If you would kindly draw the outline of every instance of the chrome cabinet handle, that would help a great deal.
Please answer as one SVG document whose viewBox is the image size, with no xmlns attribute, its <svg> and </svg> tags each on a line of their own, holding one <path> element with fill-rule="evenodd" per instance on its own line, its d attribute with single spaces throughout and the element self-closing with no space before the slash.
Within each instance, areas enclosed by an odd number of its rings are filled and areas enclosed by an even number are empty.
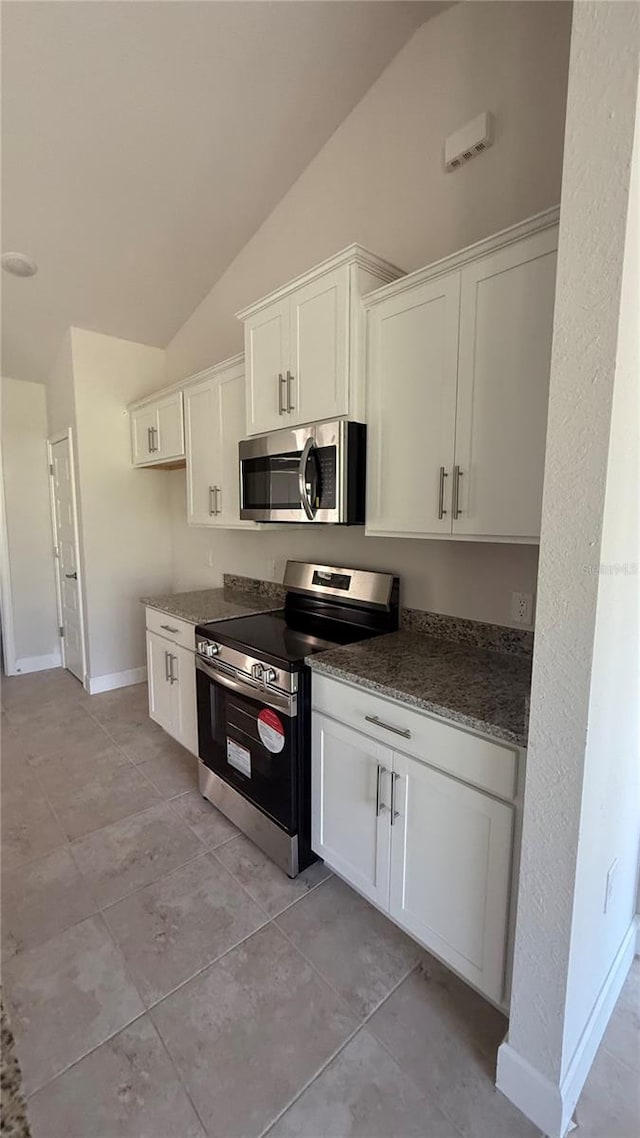
<svg viewBox="0 0 640 1138">
<path fill-rule="evenodd" d="M 294 410 L 294 405 L 291 400 L 291 385 L 294 379 L 294 377 L 288 369 L 286 375 L 286 396 L 287 402 L 286 411 L 289 413 Z"/>
<path fill-rule="evenodd" d="M 395 792 L 397 781 L 401 776 L 395 772 L 392 772 L 391 777 L 391 795 L 390 818 L 391 825 L 394 825 L 395 819 L 400 817 L 400 813 L 395 808 Z"/>
<path fill-rule="evenodd" d="M 148 447 L 149 453 L 154 453 L 158 451 L 158 446 L 155 437 L 158 433 L 156 427 L 148 427 Z"/>
<path fill-rule="evenodd" d="M 381 780 L 384 773 L 388 773 L 386 768 L 382 765 L 378 763 L 377 767 L 376 786 L 376 816 L 379 817 L 387 808 L 386 804 L 383 803 L 381 797 Z"/>
<path fill-rule="evenodd" d="M 209 486 L 209 513 L 212 517 L 216 514 L 215 497 L 216 487 L 212 486 Z"/>
<path fill-rule="evenodd" d="M 364 720 L 376 726 L 408 739 L 411 739 L 411 731 L 407 729 L 402 729 L 386 723 L 375 716 L 366 715 Z"/>
<path fill-rule="evenodd" d="M 164 651 L 165 661 L 165 681 L 169 682 L 170 678 L 170 657 L 168 651 Z"/>
<path fill-rule="evenodd" d="M 444 516 L 447 512 L 444 508 L 444 481 L 448 476 L 444 466 L 440 466 L 439 476 L 438 513 L 438 519 L 442 520 Z"/>
<path fill-rule="evenodd" d="M 152 427 L 147 427 L 148 452 L 152 454 L 152 434 L 151 436 Z"/>
<path fill-rule="evenodd" d="M 283 387 L 287 382 L 282 373 L 278 373 L 278 414 L 282 415 L 287 409 L 283 401 Z"/>
<path fill-rule="evenodd" d="M 169 626 L 163 623 L 160 627 L 164 630 L 174 635 L 178 633 L 180 629 Z"/>
<path fill-rule="evenodd" d="M 177 657 L 169 653 L 169 680 L 171 684 L 178 681 L 178 675 L 174 673 L 173 667 L 174 661 L 177 665 Z"/>
<path fill-rule="evenodd" d="M 216 515 L 220 515 L 222 513 L 221 504 L 221 489 L 218 485 L 215 488 L 216 499 L 215 497 L 216 505 L 216 509 L 215 511 Z"/>
<path fill-rule="evenodd" d="M 459 506 L 459 479 L 463 476 L 461 471 L 459 465 L 454 465 L 453 470 L 452 510 L 452 516 L 455 521 L 459 516 L 462 511 Z"/>
<path fill-rule="evenodd" d="M 315 440 L 312 438 L 308 438 L 304 446 L 300 459 L 298 475 L 298 480 L 300 500 L 308 520 L 313 521 L 315 517 L 316 511 L 309 497 L 306 486 L 306 468 L 309 457 L 315 445 Z"/>
</svg>

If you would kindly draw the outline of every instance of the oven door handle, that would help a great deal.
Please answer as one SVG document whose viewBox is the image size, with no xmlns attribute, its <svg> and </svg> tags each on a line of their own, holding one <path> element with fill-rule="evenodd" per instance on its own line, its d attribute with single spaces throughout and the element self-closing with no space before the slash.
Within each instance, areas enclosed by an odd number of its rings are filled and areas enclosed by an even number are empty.
<svg viewBox="0 0 640 1138">
<path fill-rule="evenodd" d="M 315 438 L 309 437 L 305 444 L 300 459 L 298 477 L 299 491 L 301 504 L 305 511 L 307 518 L 311 521 L 315 520 L 317 509 L 312 503 L 309 497 L 306 486 L 306 469 L 308 461 L 312 451 L 315 447 Z"/>
<path fill-rule="evenodd" d="M 197 669 L 214 682 L 239 694 L 255 699 L 291 718 L 297 716 L 297 699 L 295 694 L 289 695 L 277 693 L 258 684 L 253 684 L 218 668 L 213 664 L 196 655 L 195 664 Z"/>
</svg>

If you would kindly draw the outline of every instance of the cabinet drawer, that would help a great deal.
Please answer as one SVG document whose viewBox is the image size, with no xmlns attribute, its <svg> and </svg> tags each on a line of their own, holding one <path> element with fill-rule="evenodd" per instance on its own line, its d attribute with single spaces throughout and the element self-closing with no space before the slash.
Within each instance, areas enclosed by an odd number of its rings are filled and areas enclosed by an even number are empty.
<svg viewBox="0 0 640 1138">
<path fill-rule="evenodd" d="M 312 681 L 312 703 L 314 709 L 342 722 L 395 750 L 411 755 L 466 782 L 482 788 L 499 797 L 514 799 L 517 783 L 517 752 L 507 745 L 502 745 L 469 733 L 463 729 L 448 725 L 406 705 L 380 697 L 360 688 L 313 673 Z M 378 719 L 385 727 L 371 721 Z"/>
<path fill-rule="evenodd" d="M 146 607 L 146 628 L 172 642 L 195 652 L 195 625 L 153 608 Z"/>
</svg>

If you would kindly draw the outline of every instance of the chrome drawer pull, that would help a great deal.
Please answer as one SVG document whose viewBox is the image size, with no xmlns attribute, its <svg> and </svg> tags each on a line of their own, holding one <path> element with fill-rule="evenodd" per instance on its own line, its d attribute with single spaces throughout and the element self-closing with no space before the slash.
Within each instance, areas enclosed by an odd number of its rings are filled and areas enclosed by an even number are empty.
<svg viewBox="0 0 640 1138">
<path fill-rule="evenodd" d="M 407 729 L 402 729 L 386 723 L 382 721 L 376 716 L 370 716 L 368 715 L 364 717 L 366 721 L 376 726 L 387 730 L 404 738 L 411 739 L 411 732 Z"/>
<path fill-rule="evenodd" d="M 159 627 L 164 630 L 172 634 L 178 634 L 179 630 L 178 628 L 174 628 L 165 624 L 164 624 Z"/>
<path fill-rule="evenodd" d="M 444 481 L 448 476 L 444 466 L 441 466 L 439 476 L 438 508 L 438 519 L 442 520 L 444 516 L 447 512 L 444 508 Z"/>
</svg>

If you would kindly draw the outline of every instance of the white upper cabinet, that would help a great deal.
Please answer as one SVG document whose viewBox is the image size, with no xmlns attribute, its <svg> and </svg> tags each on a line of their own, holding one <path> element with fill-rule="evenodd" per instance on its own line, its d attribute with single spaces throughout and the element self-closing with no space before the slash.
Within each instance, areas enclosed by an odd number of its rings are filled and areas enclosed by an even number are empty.
<svg viewBox="0 0 640 1138">
<path fill-rule="evenodd" d="M 427 282 L 399 295 L 390 297 L 371 309 L 369 317 L 369 352 L 367 402 L 368 446 L 367 532 L 419 536 L 427 530 L 443 533 L 451 533 L 451 473 L 455 434 L 460 281 L 458 273 Z"/>
<path fill-rule="evenodd" d="M 459 469 L 458 515 L 454 520 L 453 533 L 496 536 L 539 537 L 540 526 L 556 271 L 557 230 L 553 229 L 533 236 L 472 263 L 462 269 L 458 385 L 458 411 L 454 465 Z"/>
<path fill-rule="evenodd" d="M 184 431 L 182 391 L 173 391 L 130 408 L 132 455 L 133 466 L 145 466 L 170 463 L 177 463 L 184 458 Z"/>
<path fill-rule="evenodd" d="M 362 351 L 364 316 L 361 300 L 364 294 L 400 276 L 401 271 L 357 245 L 351 247 L 238 314 L 245 324 L 246 388 L 246 433 L 250 435 L 336 417 L 362 418 L 364 413 L 364 371 Z"/>
<path fill-rule="evenodd" d="M 539 539 L 556 268 L 557 210 L 553 210 L 391 285 L 367 298 L 367 362 L 368 482 L 367 534 L 535 542 Z"/>
<path fill-rule="evenodd" d="M 190 525 L 216 526 L 220 528 L 254 528 L 253 523 L 239 520 L 238 442 L 244 436 L 245 412 L 244 359 L 239 355 L 202 373 L 186 384 L 184 390 L 187 480 L 187 520 Z"/>
</svg>

